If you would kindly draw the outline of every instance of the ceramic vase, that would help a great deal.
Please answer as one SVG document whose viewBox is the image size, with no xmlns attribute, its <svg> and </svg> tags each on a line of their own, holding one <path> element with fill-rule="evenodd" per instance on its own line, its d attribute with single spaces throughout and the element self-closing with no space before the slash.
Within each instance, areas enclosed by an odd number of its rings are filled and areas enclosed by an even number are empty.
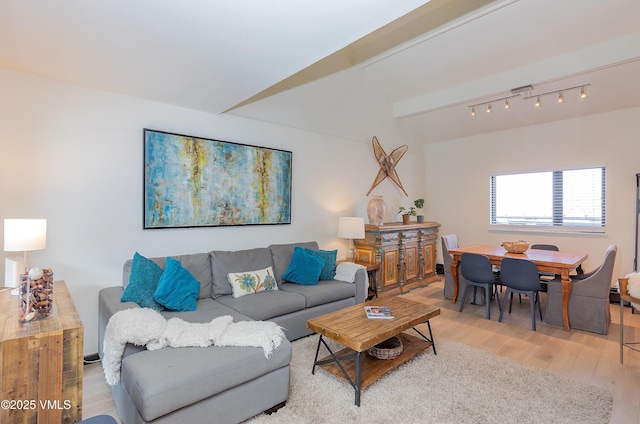
<svg viewBox="0 0 640 424">
<path fill-rule="evenodd" d="M 368 203 L 367 210 L 368 220 L 370 225 L 375 225 L 379 226 L 383 224 L 385 216 L 386 210 L 386 205 L 382 197 L 383 196 L 372 196 Z"/>
</svg>

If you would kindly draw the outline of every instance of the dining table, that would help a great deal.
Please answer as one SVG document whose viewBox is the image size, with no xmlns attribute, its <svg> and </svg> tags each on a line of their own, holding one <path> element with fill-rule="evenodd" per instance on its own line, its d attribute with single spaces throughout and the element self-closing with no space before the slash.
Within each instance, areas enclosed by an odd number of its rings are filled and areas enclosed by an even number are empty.
<svg viewBox="0 0 640 424">
<path fill-rule="evenodd" d="M 452 297 L 452 303 L 455 303 L 457 298 L 459 289 L 458 268 L 463 253 L 472 253 L 488 256 L 493 266 L 500 266 L 502 259 L 506 257 L 524 259 L 529 260 L 535 263 L 539 272 L 544 273 L 552 273 L 560 276 L 562 284 L 562 308 L 564 328 L 568 331 L 571 331 L 568 312 L 569 299 L 572 287 L 572 281 L 569 274 L 588 258 L 588 254 L 546 250 L 529 249 L 522 253 L 508 253 L 504 247 L 497 245 L 474 244 L 469 246 L 452 249 L 448 251 L 452 256 L 451 271 L 454 283 L 454 289 Z"/>
</svg>

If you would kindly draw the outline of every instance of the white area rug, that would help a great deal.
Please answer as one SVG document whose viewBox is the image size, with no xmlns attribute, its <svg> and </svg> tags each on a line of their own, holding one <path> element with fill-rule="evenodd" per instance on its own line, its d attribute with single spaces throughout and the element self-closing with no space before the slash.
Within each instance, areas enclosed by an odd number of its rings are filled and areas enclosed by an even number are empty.
<svg viewBox="0 0 640 424">
<path fill-rule="evenodd" d="M 452 341 L 436 340 L 437 356 L 429 349 L 401 367 L 387 374 L 362 392 L 361 407 L 354 406 L 354 392 L 350 385 L 318 367 L 314 376 L 311 371 L 318 335 L 293 342 L 293 358 L 291 364 L 291 390 L 286 406 L 270 416 L 262 415 L 247 421 L 252 424 L 271 423 L 283 424 L 318 423 L 417 423 L 537 423 L 582 423 L 609 423 L 613 396 L 606 390 L 569 379 L 544 370 L 531 367 Z M 320 356 L 327 351 L 322 346 Z"/>
</svg>

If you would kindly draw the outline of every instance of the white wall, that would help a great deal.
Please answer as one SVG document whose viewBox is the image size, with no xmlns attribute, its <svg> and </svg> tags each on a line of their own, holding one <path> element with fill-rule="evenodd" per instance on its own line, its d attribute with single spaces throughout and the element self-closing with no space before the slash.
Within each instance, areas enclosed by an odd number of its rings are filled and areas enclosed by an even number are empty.
<svg viewBox="0 0 640 424">
<path fill-rule="evenodd" d="M 618 250 L 613 280 L 632 271 L 635 245 L 635 223 L 636 173 L 640 172 L 640 108 L 634 108 L 603 114 L 486 134 L 425 146 L 425 155 L 429 218 L 442 223 L 440 234 L 456 233 L 462 245 L 475 243 L 498 244 L 505 240 L 524 239 L 532 243 L 546 242 L 558 245 L 561 250 L 587 253 L 589 258 L 583 268 L 590 271 L 599 265 L 609 244 L 617 244 Z M 601 236 L 489 232 L 489 183 L 491 174 L 500 173 L 587 167 L 606 166 L 606 234 Z M 441 249 L 437 260 L 442 263 Z"/>
<path fill-rule="evenodd" d="M 122 263 L 137 251 L 146 256 L 160 256 L 216 250 L 234 250 L 296 241 L 317 240 L 324 249 L 338 248 L 340 258 L 346 255 L 346 242 L 335 237 L 338 216 L 366 216 L 367 192 L 379 168 L 370 148 L 370 139 L 392 123 L 380 123 L 365 140 L 351 141 L 232 116 L 218 116 L 0 70 L 0 217 L 5 218 L 46 218 L 48 222 L 47 249 L 29 253 L 30 265 L 53 268 L 56 278 L 67 282 L 85 328 L 85 355 L 97 352 L 97 296 L 100 288 L 121 284 Z M 292 225 L 155 230 L 142 230 L 142 128 L 147 128 L 289 150 L 293 151 Z M 411 199 L 425 196 L 424 162 L 420 152 L 408 152 L 397 167 Z M 384 181 L 372 194 L 383 195 L 388 205 L 387 220 L 393 220 L 396 207 L 407 200 L 390 182 Z M 17 255 L 5 251 L 4 256 Z"/>
</svg>

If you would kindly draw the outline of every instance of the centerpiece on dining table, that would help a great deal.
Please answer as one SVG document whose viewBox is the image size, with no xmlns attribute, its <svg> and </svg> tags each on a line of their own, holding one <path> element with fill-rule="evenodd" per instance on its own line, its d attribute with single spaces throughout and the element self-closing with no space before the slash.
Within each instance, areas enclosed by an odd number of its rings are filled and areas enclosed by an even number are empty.
<svg viewBox="0 0 640 424">
<path fill-rule="evenodd" d="M 516 254 L 520 254 L 525 252 L 529 248 L 529 244 L 525 241 L 523 240 L 519 240 L 517 241 L 504 241 L 502 245 L 507 252 Z"/>
</svg>

